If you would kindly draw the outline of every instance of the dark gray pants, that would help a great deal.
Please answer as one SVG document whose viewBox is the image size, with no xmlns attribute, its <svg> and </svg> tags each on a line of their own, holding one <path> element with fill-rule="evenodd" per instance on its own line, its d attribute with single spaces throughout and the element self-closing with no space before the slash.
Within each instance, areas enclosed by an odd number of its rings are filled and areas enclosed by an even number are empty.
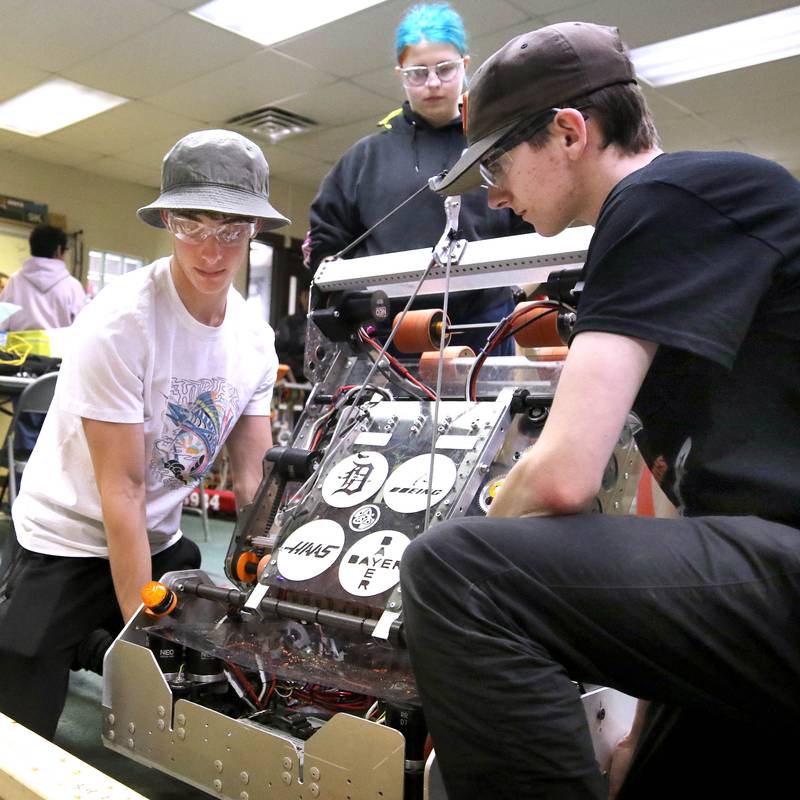
<svg viewBox="0 0 800 800">
<path fill-rule="evenodd" d="M 668 520 L 645 518 L 577 515 L 506 520 L 468 518 L 440 525 L 411 542 L 401 568 L 406 634 L 426 716 L 451 800 L 604 798 L 607 789 L 596 765 L 575 681 L 606 685 L 659 704 L 660 728 L 649 730 L 623 793 L 626 797 L 777 797 L 790 795 L 745 789 L 746 779 L 760 790 L 777 781 L 800 726 L 800 530 L 750 517 L 721 517 Z M 687 777 L 693 761 L 703 769 L 703 776 Z M 648 778 L 647 765 L 660 765 L 658 779 Z"/>
<path fill-rule="evenodd" d="M 116 636 L 124 623 L 115 596 L 108 559 L 42 555 L 21 549 L 7 581 L 6 594 L 0 603 L 0 711 L 46 738 L 52 739 L 66 699 L 70 669 L 83 642 L 96 630 L 103 629 Z M 152 574 L 157 577 L 169 571 L 200 567 L 200 551 L 195 543 L 183 537 L 178 542 L 152 558 Z"/>
</svg>

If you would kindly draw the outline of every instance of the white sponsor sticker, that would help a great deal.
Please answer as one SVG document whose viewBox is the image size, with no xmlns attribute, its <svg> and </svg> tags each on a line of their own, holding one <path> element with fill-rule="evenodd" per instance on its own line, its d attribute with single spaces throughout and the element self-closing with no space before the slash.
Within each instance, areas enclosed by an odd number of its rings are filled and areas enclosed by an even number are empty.
<svg viewBox="0 0 800 800">
<path fill-rule="evenodd" d="M 383 497 L 385 504 L 391 509 L 400 513 L 412 513 L 424 510 L 427 505 L 428 483 L 430 468 L 430 454 L 424 454 L 415 457 L 400 465 L 389 477 L 384 486 Z M 435 505 L 445 498 L 455 484 L 457 469 L 451 458 L 437 453 L 434 457 L 433 479 L 431 490 L 431 507 Z"/>
<path fill-rule="evenodd" d="M 380 508 L 374 504 L 368 504 L 360 507 L 353 511 L 349 519 L 349 525 L 352 530 L 359 533 L 364 532 L 375 526 L 380 518 Z"/>
<path fill-rule="evenodd" d="M 387 459 L 381 454 L 374 451 L 362 451 L 344 459 L 334 466 L 325 478 L 322 488 L 322 495 L 325 502 L 335 508 L 344 508 L 360 505 L 377 493 L 386 479 L 389 469 Z"/>
<path fill-rule="evenodd" d="M 346 551 L 339 566 L 339 579 L 342 586 L 350 595 L 366 597 L 382 593 L 396 585 L 399 580 L 399 570 L 402 554 L 410 541 L 408 537 L 398 531 L 390 530 L 383 530 L 369 534 L 358 541 Z"/>
<path fill-rule="evenodd" d="M 335 562 L 343 547 L 345 536 L 343 528 L 335 520 L 317 519 L 302 526 L 291 533 L 279 548 L 277 559 L 278 572 L 286 579 L 296 581 L 304 581 L 321 574 Z"/>
</svg>

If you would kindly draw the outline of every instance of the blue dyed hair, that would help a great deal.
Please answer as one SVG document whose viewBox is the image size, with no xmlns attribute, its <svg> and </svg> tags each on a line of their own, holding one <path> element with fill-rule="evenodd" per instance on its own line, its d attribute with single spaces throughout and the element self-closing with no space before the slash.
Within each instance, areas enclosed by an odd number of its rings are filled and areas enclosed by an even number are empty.
<svg viewBox="0 0 800 800">
<path fill-rule="evenodd" d="M 396 30 L 395 41 L 396 54 L 399 62 L 405 47 L 418 44 L 422 39 L 434 43 L 443 43 L 453 45 L 462 56 L 466 53 L 467 47 L 465 30 L 460 15 L 446 3 L 437 3 L 433 4 L 420 4 L 413 7 L 407 12 Z"/>
</svg>

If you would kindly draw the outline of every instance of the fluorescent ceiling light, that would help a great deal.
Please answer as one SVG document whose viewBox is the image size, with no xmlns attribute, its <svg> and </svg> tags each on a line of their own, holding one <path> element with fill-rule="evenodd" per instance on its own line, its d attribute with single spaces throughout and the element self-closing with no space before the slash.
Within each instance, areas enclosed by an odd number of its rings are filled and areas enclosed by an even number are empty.
<svg viewBox="0 0 800 800">
<path fill-rule="evenodd" d="M 193 16 L 264 45 L 276 43 L 378 4 L 381 0 L 293 0 L 284 3 L 258 2 L 251 0 L 213 0 L 189 12 Z"/>
<path fill-rule="evenodd" d="M 0 127 L 22 134 L 34 137 L 39 137 L 100 113 L 128 101 L 127 99 L 94 89 L 63 79 L 53 79 L 34 88 L 0 103 Z"/>
<path fill-rule="evenodd" d="M 790 8 L 634 49 L 630 52 L 638 76 L 653 86 L 664 86 L 788 57 L 800 54 L 800 5 Z"/>
</svg>

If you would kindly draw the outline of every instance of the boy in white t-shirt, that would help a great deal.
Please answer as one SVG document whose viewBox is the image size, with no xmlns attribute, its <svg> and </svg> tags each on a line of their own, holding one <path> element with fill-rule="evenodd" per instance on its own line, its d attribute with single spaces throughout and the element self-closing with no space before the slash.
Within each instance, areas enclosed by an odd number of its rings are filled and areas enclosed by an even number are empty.
<svg viewBox="0 0 800 800">
<path fill-rule="evenodd" d="M 231 285 L 236 272 L 246 263 L 250 242 L 259 230 L 276 228 L 289 222 L 268 203 L 268 165 L 259 147 L 235 132 L 216 130 L 192 133 L 181 139 L 164 157 L 160 198 L 137 212 L 145 223 L 171 231 L 174 254 L 121 278 L 92 301 L 73 326 L 74 336 L 63 361 L 53 402 L 27 467 L 12 514 L 19 546 L 0 592 L 0 711 L 51 739 L 65 700 L 70 668 L 97 629 L 115 634 L 138 610 L 142 585 L 167 571 L 200 566 L 198 547 L 180 534 L 181 504 L 212 464 L 224 443 L 228 447 L 238 508 L 251 501 L 261 479 L 263 455 L 271 445 L 270 400 L 278 364 L 271 327 L 254 315 Z"/>
</svg>

